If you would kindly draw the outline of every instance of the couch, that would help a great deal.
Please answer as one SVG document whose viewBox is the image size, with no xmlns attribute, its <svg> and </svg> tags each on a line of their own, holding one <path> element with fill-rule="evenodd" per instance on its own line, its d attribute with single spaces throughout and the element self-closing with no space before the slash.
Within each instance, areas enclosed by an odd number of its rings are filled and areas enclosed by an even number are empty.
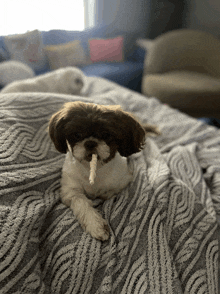
<svg viewBox="0 0 220 294">
<path fill-rule="evenodd" d="M 37 30 L 20 35 L 4 36 L 0 36 L 0 61 L 10 60 L 12 59 L 20 61 L 31 67 L 34 71 L 36 75 L 42 74 L 59 67 L 70 65 L 79 67 L 88 76 L 93 76 L 102 77 L 133 90 L 141 93 L 141 85 L 144 59 L 146 51 L 135 45 L 135 42 L 139 35 L 121 31 L 110 30 L 108 26 L 99 26 L 81 32 L 77 31 L 53 30 L 40 32 Z M 98 51 L 98 56 L 93 54 L 93 59 L 91 54 L 104 47 L 106 52 L 100 60 L 101 55 Z M 0 78 L 0 86 L 1 84 L 1 76 Z"/>
</svg>

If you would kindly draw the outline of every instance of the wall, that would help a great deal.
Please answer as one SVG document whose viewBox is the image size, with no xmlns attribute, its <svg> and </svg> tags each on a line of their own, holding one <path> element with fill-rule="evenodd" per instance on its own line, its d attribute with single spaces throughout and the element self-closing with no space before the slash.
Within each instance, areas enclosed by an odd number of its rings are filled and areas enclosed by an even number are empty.
<svg viewBox="0 0 220 294">
<path fill-rule="evenodd" d="M 135 33 L 138 32 L 139 35 L 153 39 L 160 34 L 173 29 L 184 27 L 196 29 L 200 29 L 211 32 L 216 35 L 220 36 L 220 0 L 95 0 L 96 8 L 95 24 L 99 24 L 102 23 L 107 25 L 111 24 L 112 28 Z"/>
<path fill-rule="evenodd" d="M 148 38 L 153 39 L 162 34 L 166 32 L 184 27 L 185 11 L 188 11 L 188 4 L 187 0 L 147 0 L 149 1 L 151 6 L 150 9 L 150 17 L 148 21 L 147 31 L 146 32 L 146 37 Z"/>
<path fill-rule="evenodd" d="M 147 19 L 149 15 L 149 8 L 148 10 L 149 5 L 146 3 L 149 1 L 143 0 L 118 0 L 118 8 L 115 15 L 115 25 L 121 29 L 136 32 L 136 31 L 140 32 L 144 32 L 146 29 L 147 23 Z"/>
<path fill-rule="evenodd" d="M 97 9 L 96 24 L 103 23 L 106 25 L 112 24 L 115 28 L 123 31 L 134 32 L 140 32 L 144 37 L 145 33 L 147 24 L 147 20 L 149 17 L 148 1 L 144 0 L 97 0 Z"/>
<path fill-rule="evenodd" d="M 182 20 L 184 8 L 184 4 L 186 0 L 110 0 L 98 0 L 99 6 L 100 7 L 98 15 L 101 16 L 104 23 L 108 25 L 113 23 L 114 27 L 124 31 L 127 31 L 137 33 L 140 38 L 140 36 L 153 39 L 159 35 L 165 32 L 173 29 L 177 29 L 182 27 Z M 98 21 L 100 24 L 100 19 Z"/>
<path fill-rule="evenodd" d="M 140 32 L 143 36 L 150 38 L 154 38 L 164 32 L 173 29 L 184 27 L 195 29 L 199 29 L 210 32 L 220 37 L 220 0 L 95 0 L 97 7 L 96 20 L 96 24 L 104 23 L 105 24 L 113 24 L 113 27 L 126 31 L 133 32 Z"/>
<path fill-rule="evenodd" d="M 189 12 L 187 13 L 186 20 L 186 27 L 189 28 L 196 29 L 200 29 L 205 31 L 210 32 L 219 37 L 220 37 L 220 0 L 188 0 L 189 2 Z"/>
</svg>

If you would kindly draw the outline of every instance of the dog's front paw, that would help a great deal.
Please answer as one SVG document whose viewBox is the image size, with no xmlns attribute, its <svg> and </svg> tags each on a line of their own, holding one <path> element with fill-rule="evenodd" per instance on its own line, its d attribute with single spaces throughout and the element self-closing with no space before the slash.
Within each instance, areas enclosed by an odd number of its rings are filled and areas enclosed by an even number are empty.
<svg viewBox="0 0 220 294">
<path fill-rule="evenodd" d="M 94 218 L 92 220 L 85 228 L 86 231 L 91 234 L 91 236 L 99 240 L 104 241 L 109 239 L 109 228 L 106 221 L 98 214 L 96 214 Z"/>
</svg>

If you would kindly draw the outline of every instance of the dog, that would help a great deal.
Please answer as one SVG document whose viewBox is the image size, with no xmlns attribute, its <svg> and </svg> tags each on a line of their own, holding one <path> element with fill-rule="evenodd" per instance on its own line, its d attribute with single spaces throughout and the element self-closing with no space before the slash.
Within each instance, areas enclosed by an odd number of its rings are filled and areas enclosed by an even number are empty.
<svg viewBox="0 0 220 294">
<path fill-rule="evenodd" d="M 25 79 L 32 78 L 36 75 L 35 74 L 31 67 L 26 64 L 19 61 L 13 60 L 8 60 L 6 61 L 0 62 L 0 85 L 2 86 L 6 86 L 6 85 L 15 81 Z"/>
<path fill-rule="evenodd" d="M 68 102 L 56 113 L 52 116 L 49 122 L 49 134 L 57 150 L 62 153 L 67 153 L 65 159 L 62 171 L 61 188 L 61 199 L 64 204 L 71 208 L 74 214 L 85 231 L 91 234 L 91 236 L 99 240 L 104 241 L 109 238 L 109 229 L 107 223 L 92 205 L 92 200 L 98 197 L 105 200 L 117 194 L 131 182 L 133 177 L 127 161 L 127 157 L 142 150 L 144 146 L 146 136 L 151 134 L 158 135 L 161 133 L 156 126 L 141 124 L 129 113 L 122 110 L 120 106 L 111 106 L 97 105 L 92 103 L 74 102 Z M 94 154 L 97 160 L 96 175 L 93 185 L 89 182 L 89 178 L 91 171 L 91 162 Z"/>
<path fill-rule="evenodd" d="M 73 67 L 64 67 L 66 68 L 61 68 L 45 74 L 36 77 L 13 82 L 9 84 L 2 89 L 1 93 L 22 92 L 48 92 L 68 94 L 75 95 L 79 95 L 83 87 L 85 86 L 86 78 L 82 71 L 80 69 Z"/>
</svg>

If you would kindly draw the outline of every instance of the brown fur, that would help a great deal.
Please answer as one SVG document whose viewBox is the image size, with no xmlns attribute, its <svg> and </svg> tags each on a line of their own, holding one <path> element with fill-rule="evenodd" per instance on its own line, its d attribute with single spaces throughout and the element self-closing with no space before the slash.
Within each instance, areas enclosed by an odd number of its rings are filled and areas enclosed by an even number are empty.
<svg viewBox="0 0 220 294">
<path fill-rule="evenodd" d="M 148 124 L 143 125 L 129 113 L 122 110 L 120 106 L 114 105 L 113 106 L 97 105 L 92 103 L 74 102 L 67 102 L 61 110 L 56 113 L 50 118 L 49 129 L 50 136 L 57 150 L 62 153 L 66 153 L 68 149 L 66 142 L 67 139 L 72 147 L 78 142 L 89 137 L 93 137 L 105 141 L 107 145 L 111 146 L 120 153 L 120 155 L 126 157 L 138 152 L 142 149 L 145 143 L 145 136 L 151 134 L 159 134 L 157 127 Z"/>
</svg>

